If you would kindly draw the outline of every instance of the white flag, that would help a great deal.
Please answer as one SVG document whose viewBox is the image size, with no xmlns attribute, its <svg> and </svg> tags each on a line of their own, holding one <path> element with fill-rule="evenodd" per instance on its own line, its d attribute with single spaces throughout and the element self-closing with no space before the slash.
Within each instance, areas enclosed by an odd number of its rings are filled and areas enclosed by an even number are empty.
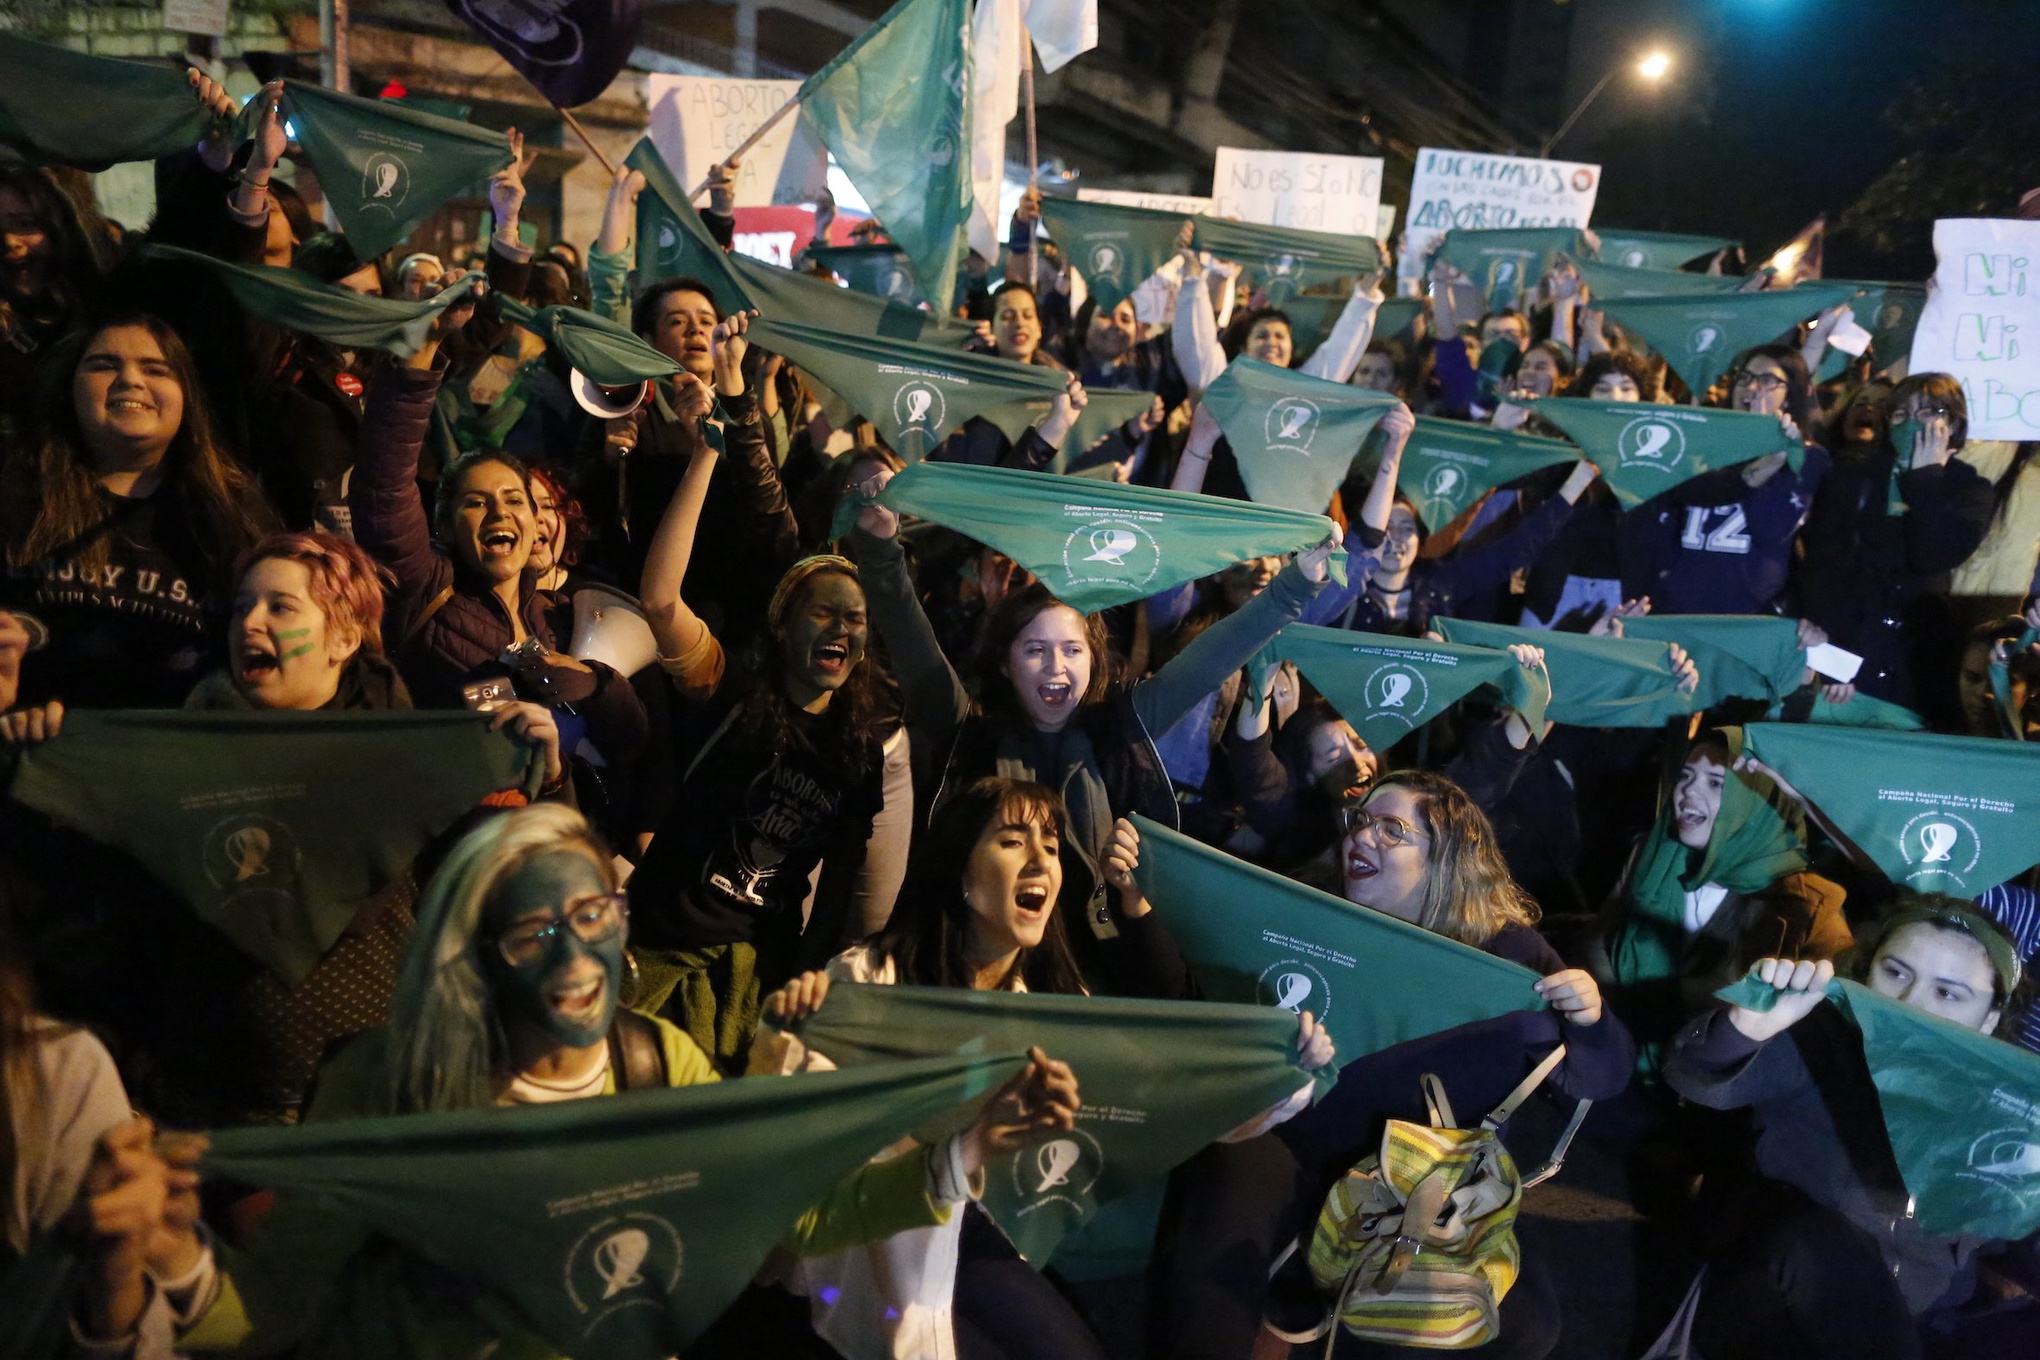
<svg viewBox="0 0 2040 1360">
<path fill-rule="evenodd" d="M 1025 21 L 1044 69 L 1053 73 L 1079 55 L 1094 48 L 1098 42 L 1097 0 L 1025 0 Z"/>
<path fill-rule="evenodd" d="M 999 211 L 1008 126 L 1018 111 L 1020 66 L 1024 50 L 1020 0 L 977 0 L 972 34 L 973 62 L 972 120 L 974 207 L 969 224 L 968 245 L 989 262 L 997 263 L 1000 236 Z"/>
</svg>

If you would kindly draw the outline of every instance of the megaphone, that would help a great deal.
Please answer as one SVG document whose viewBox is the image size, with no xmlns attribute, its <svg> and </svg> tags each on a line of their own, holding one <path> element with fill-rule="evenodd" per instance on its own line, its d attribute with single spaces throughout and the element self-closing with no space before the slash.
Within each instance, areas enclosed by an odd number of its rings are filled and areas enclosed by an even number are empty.
<svg viewBox="0 0 2040 1360">
<path fill-rule="evenodd" d="M 575 659 L 600 661 L 625 678 L 656 662 L 658 655 L 657 643 L 638 600 L 606 586 L 589 586 L 576 590 L 573 596 L 574 625 L 569 652 Z"/>
<path fill-rule="evenodd" d="M 570 388 L 575 401 L 588 413 L 601 418 L 617 418 L 631 414 L 650 397 L 652 389 L 651 379 L 614 388 L 597 384 L 578 368 L 570 371 Z"/>
</svg>

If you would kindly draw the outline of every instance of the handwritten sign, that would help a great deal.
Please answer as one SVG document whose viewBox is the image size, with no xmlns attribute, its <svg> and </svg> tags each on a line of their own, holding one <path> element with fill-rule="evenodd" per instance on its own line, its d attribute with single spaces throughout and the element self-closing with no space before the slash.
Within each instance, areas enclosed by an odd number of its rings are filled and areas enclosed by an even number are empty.
<svg viewBox="0 0 2040 1360">
<path fill-rule="evenodd" d="M 1910 373 L 1945 372 L 1961 381 L 1967 404 L 1969 438 L 2020 440 L 2040 439 L 2040 222 L 2003 219 L 1941 219 L 1933 224 L 1937 266 L 1912 342 Z"/>
<path fill-rule="evenodd" d="M 1209 215 L 1213 210 L 1213 200 L 1205 197 L 1138 191 L 1079 188 L 1078 200 L 1182 214 L 1186 216 Z"/>
<path fill-rule="evenodd" d="M 1213 183 L 1213 214 L 1257 224 L 1300 228 L 1322 232 L 1373 237 L 1378 230 L 1383 161 L 1378 158 L 1303 152 L 1268 151 L 1221 147 L 1217 151 Z"/>
<path fill-rule="evenodd" d="M 1405 248 L 1398 269 L 1399 276 L 1416 280 L 1424 276 L 1428 257 L 1447 230 L 1559 226 L 1584 227 L 1589 221 L 1600 181 L 1600 166 L 1475 152 L 1421 148 L 1416 159 L 1405 229 Z"/>
<path fill-rule="evenodd" d="M 732 154 L 759 126 L 798 92 L 801 82 L 788 80 L 740 79 L 648 74 L 649 136 L 685 187 L 691 188 L 706 178 L 712 167 Z M 737 178 L 735 203 L 740 207 L 772 206 L 800 119 L 788 116 L 744 156 Z"/>
<path fill-rule="evenodd" d="M 163 0 L 162 26 L 167 31 L 224 37 L 230 32 L 230 0 Z"/>
</svg>

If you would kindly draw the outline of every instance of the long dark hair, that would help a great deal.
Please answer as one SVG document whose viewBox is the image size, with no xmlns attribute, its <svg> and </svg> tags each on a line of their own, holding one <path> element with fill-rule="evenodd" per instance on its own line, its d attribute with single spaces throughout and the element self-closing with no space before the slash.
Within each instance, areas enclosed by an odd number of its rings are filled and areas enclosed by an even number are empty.
<svg viewBox="0 0 2040 1360">
<path fill-rule="evenodd" d="M 1014 697 L 1013 682 L 1004 669 L 1013 642 L 1034 619 L 1051 608 L 1068 607 L 1038 580 L 1005 596 L 986 621 L 978 655 L 979 702 L 988 715 L 1017 716 L 1019 709 Z M 1102 614 L 1081 614 L 1086 642 L 1092 653 L 1091 683 L 1079 703 L 1101 703 L 1108 696 L 1113 678 L 1109 638 Z"/>
<path fill-rule="evenodd" d="M 963 898 L 963 879 L 971 855 L 989 827 L 1011 820 L 1053 829 L 1061 842 L 1068 840 L 1066 807 L 1059 795 L 1038 783 L 990 776 L 978 780 L 946 801 L 932 817 L 926 834 L 916 837 L 902 890 L 886 927 L 867 941 L 876 954 L 894 961 L 899 983 L 970 988 L 977 972 L 968 955 L 972 910 Z M 1086 886 L 1065 872 L 1062 895 L 1049 917 L 1041 945 L 1021 952 L 1014 967 L 1029 991 L 1073 995 L 1087 991 L 1071 951 L 1064 921 L 1069 910 L 1083 911 L 1084 902 L 1070 900 Z"/>
<path fill-rule="evenodd" d="M 75 315 L 87 301 L 87 290 L 112 262 L 111 241 L 96 240 L 85 224 L 85 212 L 62 190 L 49 171 L 20 164 L 0 164 L 0 188 L 12 189 L 26 201 L 31 213 L 47 235 L 50 253 L 46 277 L 47 314 L 58 316 Z M 13 340 L 17 324 L 11 300 L 0 297 L 0 335 Z"/>
<path fill-rule="evenodd" d="M 209 563 L 222 568 L 264 535 L 256 509 L 261 503 L 252 478 L 221 446 L 192 355 L 175 330 L 160 318 L 142 312 L 113 315 L 73 333 L 51 351 L 42 378 L 34 435 L 24 449 L 0 462 L 0 550 L 9 566 L 23 567 L 64 552 L 74 552 L 81 567 L 96 571 L 108 562 L 108 543 L 98 531 L 106 517 L 73 400 L 73 377 L 92 340 L 109 329 L 132 326 L 146 330 L 158 343 L 184 398 L 182 419 L 163 460 L 164 486 L 183 511 L 180 525 Z"/>
<path fill-rule="evenodd" d="M 1737 357 L 1733 374 L 1741 374 L 1753 359 L 1762 358 L 1771 360 L 1783 370 L 1786 380 L 1784 411 L 1809 437 L 1812 432 L 1811 420 L 1816 411 L 1813 399 L 1812 382 L 1803 357 L 1797 347 L 1779 343 L 1754 346 Z M 1732 383 L 1728 400 L 1733 403 L 1733 387 Z"/>
<path fill-rule="evenodd" d="M 812 581 L 824 575 L 838 575 L 861 587 L 856 567 L 845 559 L 823 556 L 799 561 L 784 575 L 768 609 L 767 625 L 754 642 L 751 664 L 753 680 L 735 710 L 735 723 L 779 751 L 801 751 L 819 756 L 845 778 L 858 778 L 868 770 L 881 710 L 886 678 L 868 640 L 865 655 L 854 665 L 822 715 L 823 741 L 810 739 L 811 724 L 800 722 L 782 679 L 792 660 L 785 641 L 793 610 Z"/>
</svg>

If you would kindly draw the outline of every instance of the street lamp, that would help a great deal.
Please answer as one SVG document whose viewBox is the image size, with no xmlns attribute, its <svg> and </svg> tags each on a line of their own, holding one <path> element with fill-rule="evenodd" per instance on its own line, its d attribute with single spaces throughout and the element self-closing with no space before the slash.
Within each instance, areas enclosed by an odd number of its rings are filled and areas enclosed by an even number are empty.
<svg viewBox="0 0 2040 1360">
<path fill-rule="evenodd" d="M 1544 141 L 1539 153 L 1541 158 L 1548 158 L 1553 148 L 1622 69 L 1619 65 L 1607 72 L 1553 134 Z M 1638 60 L 1634 68 L 1637 75 L 1647 82 L 1658 83 L 1669 71 L 1673 63 L 1671 55 L 1663 50 L 1655 50 L 1644 55 Z"/>
</svg>

